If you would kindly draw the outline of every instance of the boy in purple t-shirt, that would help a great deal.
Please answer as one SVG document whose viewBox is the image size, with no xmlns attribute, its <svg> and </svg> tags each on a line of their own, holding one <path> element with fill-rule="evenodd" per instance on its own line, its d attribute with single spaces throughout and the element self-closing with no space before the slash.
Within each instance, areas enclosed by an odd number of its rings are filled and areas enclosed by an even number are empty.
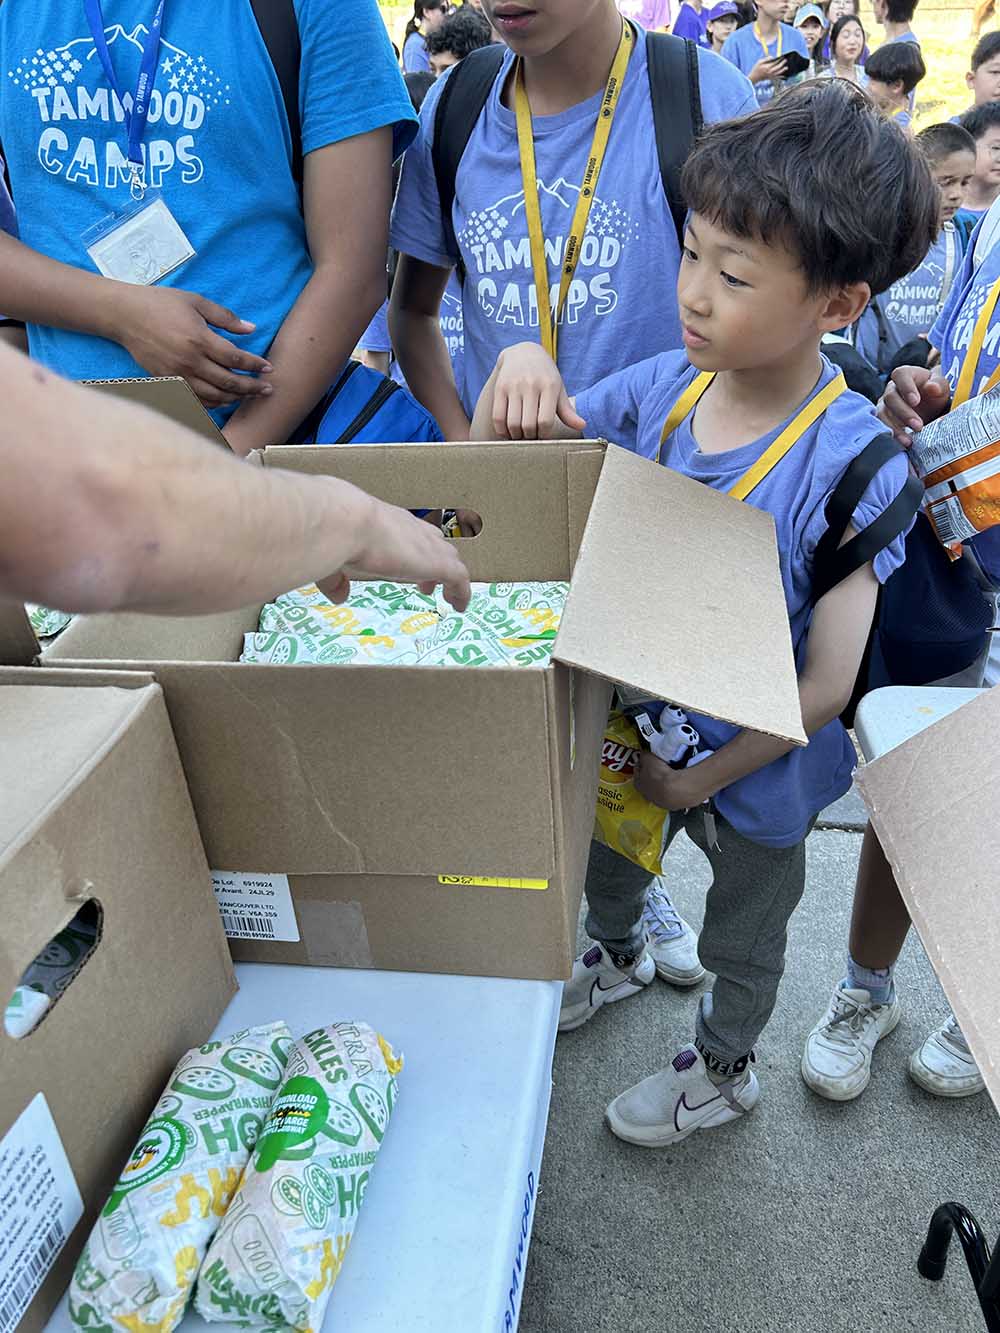
<svg viewBox="0 0 1000 1333">
<path fill-rule="evenodd" d="M 571 399 L 555 364 L 535 342 L 504 351 L 475 412 L 473 438 L 604 437 L 725 492 L 742 482 L 779 436 L 795 436 L 791 449 L 743 496 L 773 515 L 808 744 L 803 749 L 705 717 L 691 719 L 712 754 L 680 772 L 643 751 L 636 770 L 636 786 L 648 801 L 670 811 L 670 838 L 683 829 L 708 857 L 714 871 L 699 947 L 701 962 L 717 979 L 701 1001 L 694 1042 L 682 1047 L 670 1064 L 614 1099 L 606 1114 L 613 1133 L 640 1146 L 660 1147 L 739 1118 L 758 1101 L 752 1048 L 771 1015 L 783 970 L 787 923 L 804 890 L 806 836 L 823 806 L 848 791 L 857 756 L 839 716 L 849 699 L 872 624 L 879 585 L 903 562 L 901 536 L 818 600 L 815 588 L 817 544 L 827 530 L 826 505 L 848 465 L 882 430 L 870 403 L 851 392 L 820 351 L 821 337 L 857 317 L 870 298 L 914 267 L 937 233 L 939 199 L 927 162 L 854 88 L 840 81 L 816 81 L 745 119 L 710 128 L 695 147 L 682 177 L 690 214 L 677 290 L 686 353 L 665 352 L 605 378 Z M 641 922 L 650 874 L 595 842 L 587 875 L 588 931 L 595 942 L 575 963 L 562 995 L 561 1030 L 585 1024 L 601 1006 L 636 994 L 657 975 Z M 908 465 L 902 451 L 877 471 L 843 535 L 864 529 L 889 507 L 907 481 Z"/>
</svg>

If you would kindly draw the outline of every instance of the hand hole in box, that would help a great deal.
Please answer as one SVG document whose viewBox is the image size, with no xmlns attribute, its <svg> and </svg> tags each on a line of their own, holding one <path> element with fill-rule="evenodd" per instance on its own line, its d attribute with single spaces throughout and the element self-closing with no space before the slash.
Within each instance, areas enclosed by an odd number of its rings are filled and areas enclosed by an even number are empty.
<svg viewBox="0 0 1000 1333">
<path fill-rule="evenodd" d="M 103 931 L 103 909 L 96 899 L 87 900 L 68 924 L 60 930 L 27 967 L 6 1006 L 4 1024 L 7 1035 L 17 1040 L 27 1037 L 36 1030 L 78 975 L 97 947 Z"/>
<path fill-rule="evenodd" d="M 453 539 L 458 538 L 474 539 L 481 534 L 483 527 L 483 521 L 481 517 L 476 511 L 462 508 L 455 509 L 446 507 L 441 510 L 441 528 L 446 536 Z"/>
</svg>

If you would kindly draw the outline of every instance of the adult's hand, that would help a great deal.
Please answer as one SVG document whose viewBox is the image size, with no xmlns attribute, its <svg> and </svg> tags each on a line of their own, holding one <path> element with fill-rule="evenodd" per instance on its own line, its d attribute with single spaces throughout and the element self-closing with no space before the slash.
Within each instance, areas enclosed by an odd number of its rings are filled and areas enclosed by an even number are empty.
<svg viewBox="0 0 1000 1333">
<path fill-rule="evenodd" d="M 910 431 L 916 431 L 947 412 L 951 398 L 950 386 L 938 368 L 933 370 L 921 367 L 903 366 L 895 370 L 878 405 L 877 414 L 892 432 L 897 441 L 905 447 L 909 447 L 911 443 Z"/>
<path fill-rule="evenodd" d="M 359 530 L 359 542 L 356 552 L 339 571 L 318 582 L 319 587 L 333 602 L 344 602 L 350 593 L 350 580 L 380 577 L 403 582 L 416 582 L 422 592 L 431 592 L 437 584 L 444 584 L 444 597 L 460 612 L 467 607 L 471 596 L 469 575 L 453 544 L 446 539 L 439 529 L 416 518 L 406 510 L 369 497 L 371 507 Z"/>
<path fill-rule="evenodd" d="M 121 299 L 122 323 L 116 339 L 151 376 L 183 376 L 206 407 L 215 408 L 240 400 L 271 394 L 272 386 L 257 376 L 265 376 L 273 369 L 267 360 L 239 348 L 213 330 L 220 329 L 233 334 L 249 334 L 256 326 L 238 317 L 234 312 L 196 293 L 178 289 L 127 285 Z"/>
</svg>

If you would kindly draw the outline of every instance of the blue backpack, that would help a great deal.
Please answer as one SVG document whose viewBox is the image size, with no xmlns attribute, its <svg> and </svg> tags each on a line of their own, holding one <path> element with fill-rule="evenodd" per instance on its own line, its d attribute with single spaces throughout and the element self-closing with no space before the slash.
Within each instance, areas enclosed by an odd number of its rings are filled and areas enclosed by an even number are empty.
<svg viewBox="0 0 1000 1333">
<path fill-rule="evenodd" d="M 378 372 L 351 360 L 336 382 L 296 431 L 288 443 L 295 444 L 355 444 L 393 442 L 437 443 L 444 438 L 435 420 L 405 387 Z"/>
</svg>

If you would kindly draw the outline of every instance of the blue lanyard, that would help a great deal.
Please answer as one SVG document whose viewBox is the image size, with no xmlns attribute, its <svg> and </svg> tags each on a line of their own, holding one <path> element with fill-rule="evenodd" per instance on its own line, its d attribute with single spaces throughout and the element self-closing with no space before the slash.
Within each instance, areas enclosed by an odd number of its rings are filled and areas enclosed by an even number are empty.
<svg viewBox="0 0 1000 1333">
<path fill-rule="evenodd" d="M 154 88 L 159 60 L 162 21 L 166 0 L 159 0 L 142 53 L 139 74 L 131 111 L 125 109 L 125 122 L 128 138 L 128 161 L 132 174 L 131 190 L 133 198 L 141 200 L 145 191 L 144 166 L 142 146 L 149 115 L 151 96 Z M 124 106 L 124 93 L 115 71 L 105 32 L 101 0 L 84 0 L 86 15 L 97 51 L 109 83 L 120 103 Z"/>
</svg>

